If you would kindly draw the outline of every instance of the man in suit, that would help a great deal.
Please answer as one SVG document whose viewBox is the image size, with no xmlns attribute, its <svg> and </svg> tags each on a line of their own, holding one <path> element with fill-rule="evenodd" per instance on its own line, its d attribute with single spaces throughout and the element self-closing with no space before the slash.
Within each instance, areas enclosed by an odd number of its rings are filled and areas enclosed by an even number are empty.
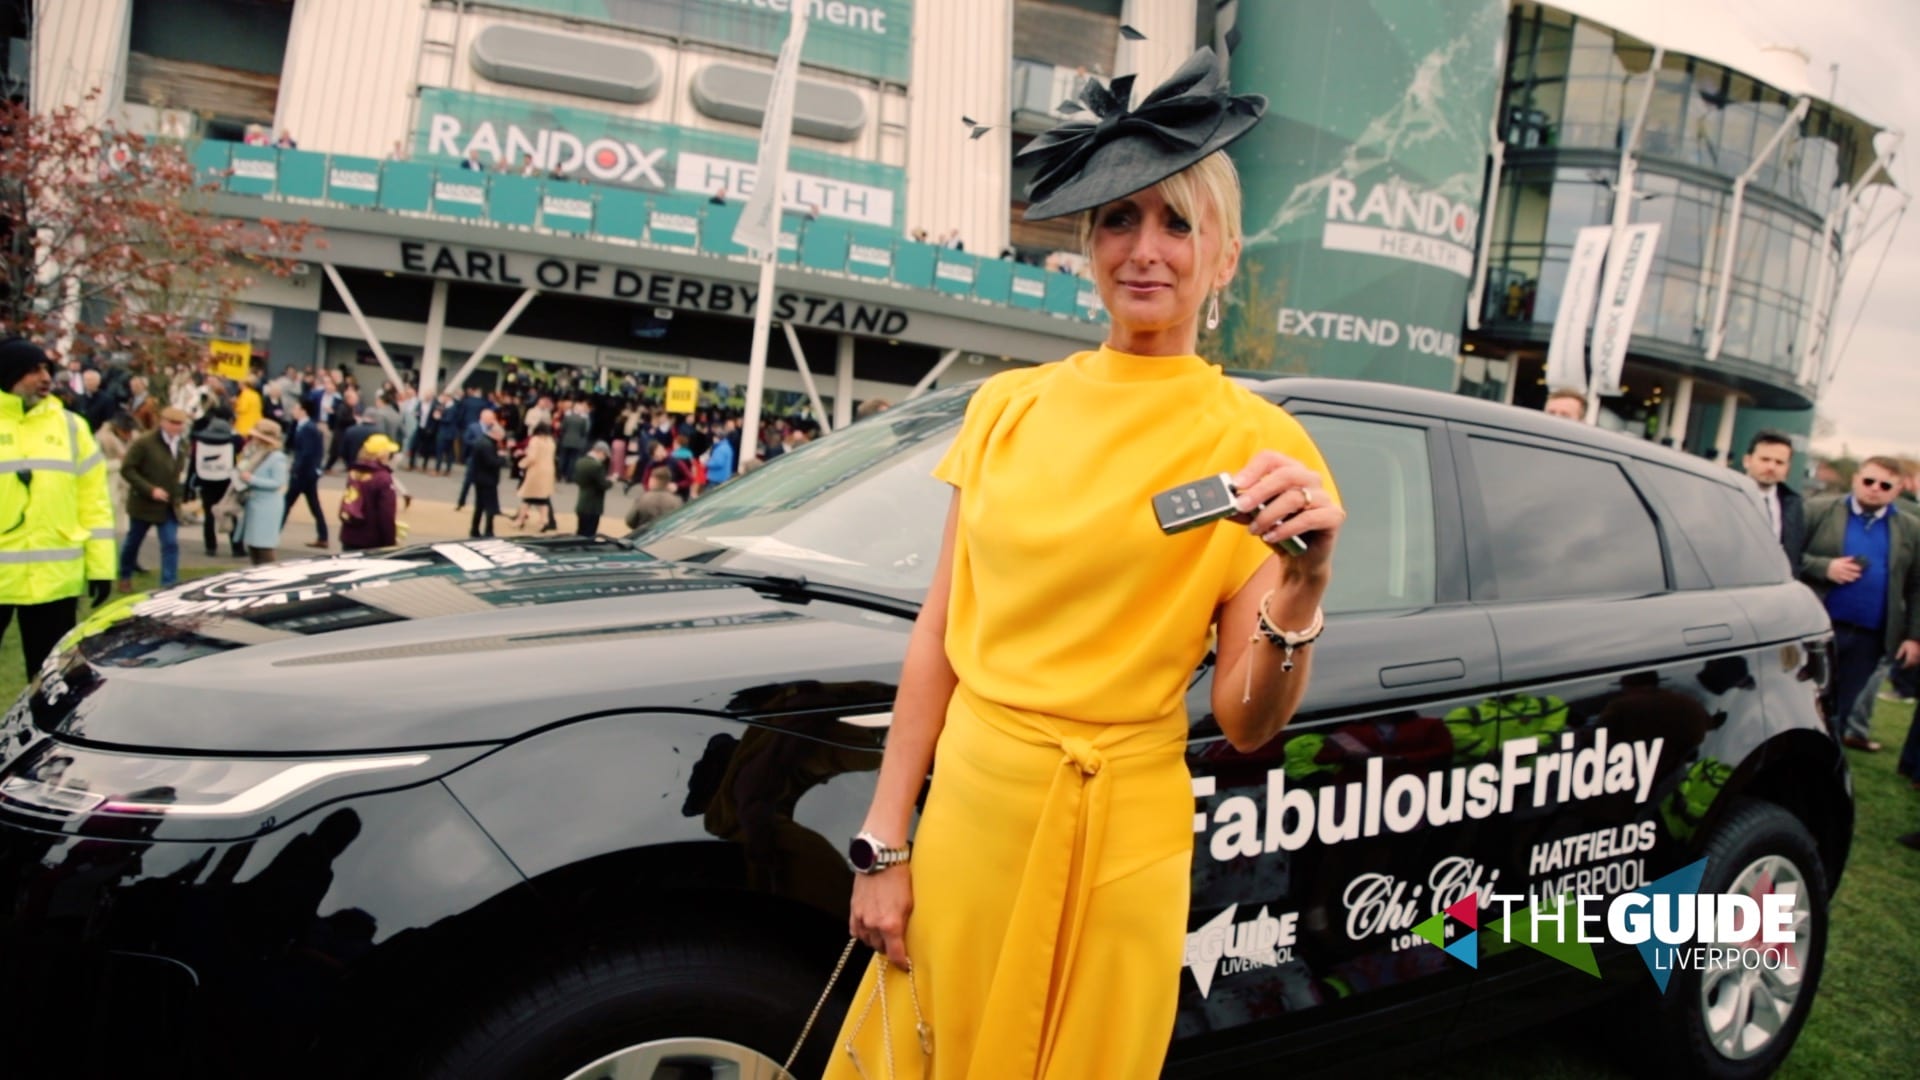
<svg viewBox="0 0 1920 1080">
<path fill-rule="evenodd" d="M 1832 619 L 1835 635 L 1834 714 L 1843 745 L 1870 752 L 1883 749 L 1853 715 L 1853 707 L 1884 655 L 1903 668 L 1920 663 L 1920 515 L 1898 511 L 1893 504 L 1905 481 L 1897 460 L 1874 456 L 1863 462 L 1853 478 L 1850 494 L 1809 499 L 1806 505 L 1807 544 L 1800 568 L 1802 578 L 1820 595 Z"/>
<path fill-rule="evenodd" d="M 1806 546 L 1806 523 L 1804 502 L 1801 496 L 1785 482 L 1792 459 L 1792 445 L 1789 437 L 1779 431 L 1763 430 L 1753 436 L 1743 462 L 1745 473 L 1759 486 L 1763 508 L 1775 535 L 1782 545 L 1791 566 L 1798 567 Z"/>
<path fill-rule="evenodd" d="M 327 519 L 320 502 L 318 488 L 326 453 L 326 436 L 319 424 L 314 421 L 307 400 L 301 400 L 294 405 L 294 415 L 297 421 L 292 442 L 292 460 L 289 483 L 284 504 L 282 526 L 296 502 L 303 498 L 316 524 L 316 538 L 306 546 L 325 550 L 330 547 Z"/>
</svg>

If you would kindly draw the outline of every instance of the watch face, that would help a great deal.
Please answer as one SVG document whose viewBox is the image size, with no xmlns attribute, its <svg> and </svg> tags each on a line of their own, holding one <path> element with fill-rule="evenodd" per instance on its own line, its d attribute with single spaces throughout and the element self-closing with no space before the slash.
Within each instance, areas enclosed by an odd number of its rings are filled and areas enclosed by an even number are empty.
<svg viewBox="0 0 1920 1080">
<path fill-rule="evenodd" d="M 855 870 L 865 872 L 872 870 L 877 862 L 877 851 L 870 841 L 862 837 L 856 837 L 850 842 L 848 854 L 849 860 Z"/>
</svg>

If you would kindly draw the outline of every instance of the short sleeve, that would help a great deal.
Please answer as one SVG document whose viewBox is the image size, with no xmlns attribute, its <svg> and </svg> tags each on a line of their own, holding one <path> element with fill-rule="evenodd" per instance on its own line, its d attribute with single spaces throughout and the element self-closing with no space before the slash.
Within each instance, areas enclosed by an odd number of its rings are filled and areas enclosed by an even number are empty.
<svg viewBox="0 0 1920 1080">
<path fill-rule="evenodd" d="M 1343 504 L 1333 475 L 1319 449 L 1303 426 L 1283 409 L 1255 398 L 1260 413 L 1259 438 L 1254 450 L 1271 449 L 1301 462 L 1322 475 L 1324 487 L 1338 503 Z M 1220 599 L 1222 603 L 1239 592 L 1274 552 L 1264 541 L 1240 528 L 1238 546 Z"/>
<path fill-rule="evenodd" d="M 988 438 L 1005 401 L 1004 375 L 986 379 L 969 400 L 959 433 L 932 472 L 933 476 L 957 488 L 967 487 L 976 473 Z"/>
</svg>

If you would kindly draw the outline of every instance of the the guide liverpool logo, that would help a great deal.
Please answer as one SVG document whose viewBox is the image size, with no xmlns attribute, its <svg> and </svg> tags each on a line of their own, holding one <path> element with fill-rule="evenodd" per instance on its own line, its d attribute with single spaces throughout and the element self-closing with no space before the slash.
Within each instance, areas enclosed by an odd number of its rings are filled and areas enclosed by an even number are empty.
<svg viewBox="0 0 1920 1080">
<path fill-rule="evenodd" d="M 1795 925 L 1801 897 L 1793 890 L 1762 890 L 1760 896 L 1697 892 L 1708 862 L 1703 858 L 1637 890 L 1613 897 L 1567 894 L 1542 900 L 1516 894 L 1472 894 L 1412 928 L 1412 933 L 1471 967 L 1478 967 L 1482 933 L 1528 946 L 1598 978 L 1601 974 L 1591 946 L 1608 941 L 1635 945 L 1661 992 L 1666 990 L 1674 970 L 1742 968 L 1776 970 L 1797 970 Z M 1448 944 L 1449 925 L 1455 923 L 1467 931 Z M 1501 917 L 1481 925 L 1486 911 L 1498 907 Z M 1531 900 L 1530 906 L 1516 912 L 1514 906 Z M 1606 935 L 1592 933 L 1604 924 Z"/>
</svg>

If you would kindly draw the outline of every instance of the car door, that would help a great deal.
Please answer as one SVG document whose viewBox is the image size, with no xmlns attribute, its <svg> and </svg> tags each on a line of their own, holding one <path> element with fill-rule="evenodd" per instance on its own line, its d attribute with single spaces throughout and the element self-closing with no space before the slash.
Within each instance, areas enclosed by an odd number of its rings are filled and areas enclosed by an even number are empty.
<svg viewBox="0 0 1920 1080">
<path fill-rule="evenodd" d="M 1482 882 L 1481 822 L 1465 813 L 1458 790 L 1478 748 L 1455 741 L 1464 718 L 1498 689 L 1498 659 L 1489 616 L 1469 603 L 1459 503 L 1444 424 L 1423 417 L 1296 400 L 1287 404 L 1322 448 L 1349 513 L 1326 600 L 1327 630 L 1314 651 L 1311 689 L 1284 733 L 1258 752 L 1240 755 L 1222 739 L 1211 715 L 1211 670 L 1202 671 L 1187 699 L 1193 723 L 1189 750 L 1196 800 L 1192 907 L 1171 1075 L 1197 1075 L 1284 1055 L 1308 1057 L 1327 1042 L 1384 1030 L 1383 1015 L 1391 1010 L 1407 1047 L 1445 1042 L 1472 971 L 1421 940 L 1411 928 Z"/>
<path fill-rule="evenodd" d="M 1615 896 L 1648 883 L 1678 865 L 1692 833 L 1685 819 L 1688 776 L 1703 769 L 1703 748 L 1731 716 L 1759 708 L 1749 655 L 1757 640 L 1743 608 L 1728 594 L 1714 589 L 1658 492 L 1637 477 L 1638 464 L 1623 454 L 1486 428 L 1456 424 L 1453 436 L 1469 536 L 1468 554 L 1472 599 L 1489 613 L 1499 644 L 1503 680 L 1498 722 L 1502 792 L 1495 859 L 1505 894 Z M 1495 939 L 1484 940 L 1473 1016 L 1489 1017 L 1481 1002 L 1503 996 L 1545 1008 L 1565 1007 L 1566 995 L 1518 989 L 1542 978 L 1590 987 L 1592 978 Z M 1520 1018 L 1503 1009 L 1501 1024 Z"/>
</svg>

